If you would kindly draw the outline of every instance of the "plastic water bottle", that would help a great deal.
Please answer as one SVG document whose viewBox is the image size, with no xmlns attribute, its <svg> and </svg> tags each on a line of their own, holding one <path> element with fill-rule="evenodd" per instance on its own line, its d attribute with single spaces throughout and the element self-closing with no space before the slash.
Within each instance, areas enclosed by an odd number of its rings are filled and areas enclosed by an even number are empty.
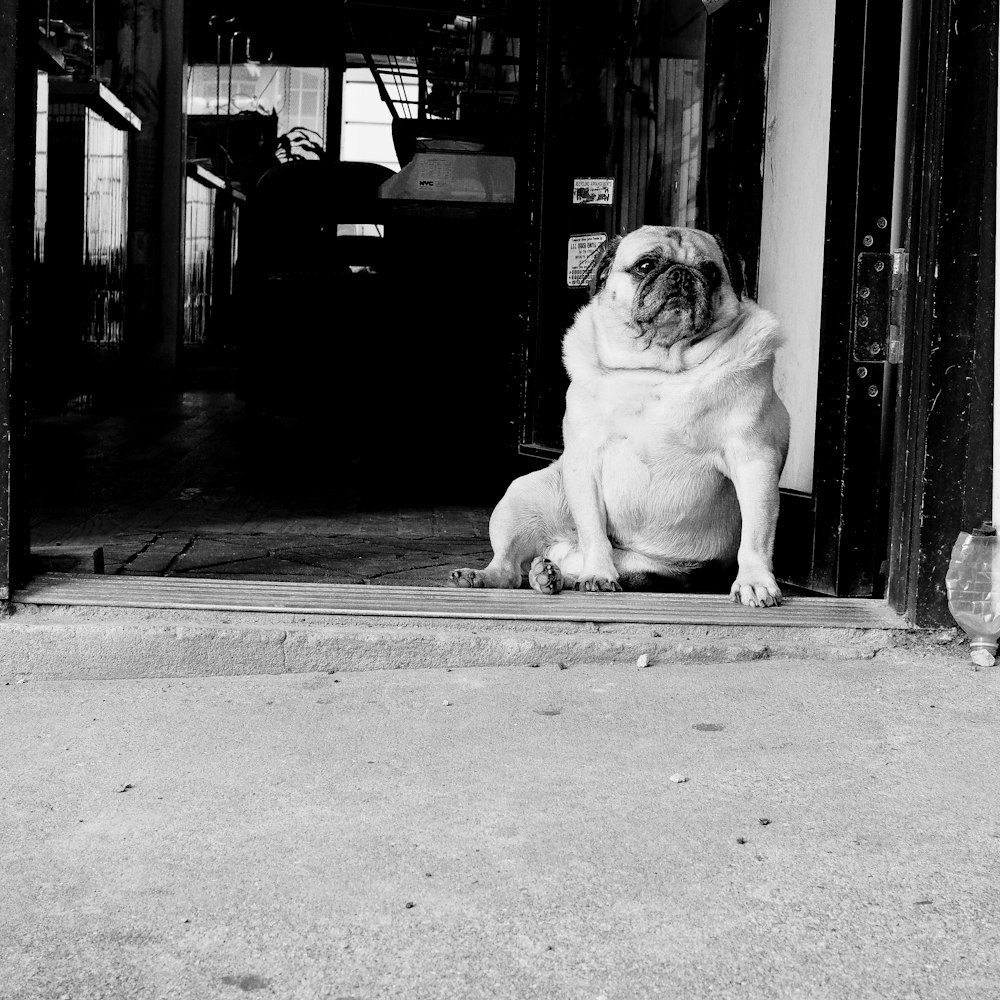
<svg viewBox="0 0 1000 1000">
<path fill-rule="evenodd" d="M 979 666 L 994 666 L 1000 632 L 1000 542 L 995 525 L 991 522 L 984 523 L 970 532 L 960 532 L 954 546 L 946 579 L 949 608 L 956 621 L 969 636 L 972 661 Z"/>
</svg>

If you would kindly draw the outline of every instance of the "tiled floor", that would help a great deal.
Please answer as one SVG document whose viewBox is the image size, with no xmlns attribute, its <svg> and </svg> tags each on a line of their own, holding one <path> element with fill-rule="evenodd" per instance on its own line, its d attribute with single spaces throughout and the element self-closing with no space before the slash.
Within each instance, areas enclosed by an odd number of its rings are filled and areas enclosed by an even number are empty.
<svg viewBox="0 0 1000 1000">
<path fill-rule="evenodd" d="M 293 579 L 347 583 L 445 585 L 449 570 L 458 565 L 479 565 L 489 560 L 488 517 L 500 485 L 464 492 L 436 467 L 416 461 L 397 478 L 395 461 L 369 445 L 360 448 L 348 425 L 334 434 L 303 421 L 252 421 L 232 392 L 206 390 L 166 395 L 104 415 L 85 409 L 35 421 L 32 430 L 33 487 L 32 546 L 40 554 L 103 547 L 106 573 L 181 577 L 236 576 L 251 579 Z"/>
</svg>

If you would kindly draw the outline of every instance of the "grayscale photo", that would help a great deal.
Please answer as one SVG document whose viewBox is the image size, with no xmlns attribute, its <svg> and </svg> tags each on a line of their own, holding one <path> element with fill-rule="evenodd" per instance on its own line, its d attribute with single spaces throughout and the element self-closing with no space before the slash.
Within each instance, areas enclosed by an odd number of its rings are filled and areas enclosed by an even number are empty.
<svg viewBox="0 0 1000 1000">
<path fill-rule="evenodd" d="M 1000 328 L 997 309 L 999 0 L 240 0 L 0 0 L 0 1000 L 853 1000 L 996 1000 L 1000 993 L 1000 729 Z"/>
</svg>

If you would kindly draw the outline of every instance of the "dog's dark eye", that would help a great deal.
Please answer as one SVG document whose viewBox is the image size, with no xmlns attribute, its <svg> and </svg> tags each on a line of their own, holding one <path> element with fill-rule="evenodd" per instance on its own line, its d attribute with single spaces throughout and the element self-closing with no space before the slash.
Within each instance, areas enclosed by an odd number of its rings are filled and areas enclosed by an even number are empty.
<svg viewBox="0 0 1000 1000">
<path fill-rule="evenodd" d="M 721 270 L 715 262 L 709 260 L 701 264 L 700 268 L 706 281 L 710 287 L 714 287 L 720 284 L 722 275 Z"/>
<path fill-rule="evenodd" d="M 656 261 L 652 259 L 643 259 L 634 264 L 632 269 L 635 274 L 642 276 L 648 275 L 656 266 Z"/>
</svg>

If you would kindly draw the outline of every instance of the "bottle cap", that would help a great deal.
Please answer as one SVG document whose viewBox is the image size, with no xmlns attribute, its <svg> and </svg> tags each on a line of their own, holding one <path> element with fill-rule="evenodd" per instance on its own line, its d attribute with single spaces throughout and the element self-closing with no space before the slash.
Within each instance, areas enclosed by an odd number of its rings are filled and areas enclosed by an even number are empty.
<svg viewBox="0 0 1000 1000">
<path fill-rule="evenodd" d="M 995 524 L 990 521 L 983 521 L 980 526 L 972 529 L 971 534 L 974 536 L 994 536 L 998 533 Z"/>
</svg>

